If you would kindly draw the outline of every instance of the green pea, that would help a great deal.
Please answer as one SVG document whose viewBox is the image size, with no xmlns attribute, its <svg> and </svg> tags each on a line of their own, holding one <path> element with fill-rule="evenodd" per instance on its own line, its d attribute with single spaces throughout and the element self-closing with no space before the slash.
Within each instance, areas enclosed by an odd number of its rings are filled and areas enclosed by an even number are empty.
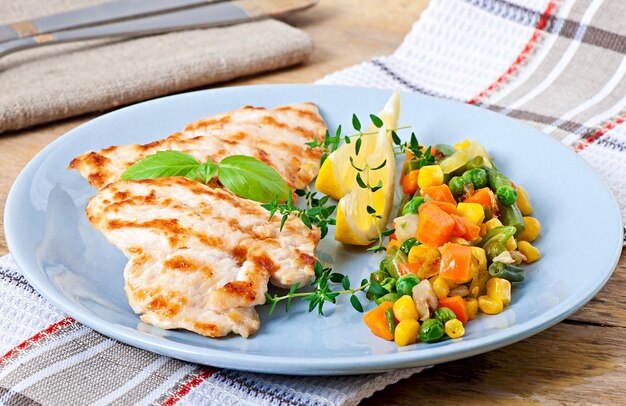
<svg viewBox="0 0 626 406">
<path fill-rule="evenodd" d="M 416 214 L 418 213 L 418 209 L 421 204 L 425 203 L 425 199 L 424 198 L 420 196 L 415 196 L 417 197 L 413 197 L 403 208 L 402 211 L 402 215 L 411 214 Z"/>
<path fill-rule="evenodd" d="M 524 279 L 524 269 L 510 264 L 506 264 L 501 262 L 494 262 L 489 266 L 488 271 L 491 276 L 505 279 L 511 282 L 522 282 Z"/>
<path fill-rule="evenodd" d="M 427 320 L 421 325 L 419 333 L 420 340 L 424 342 L 430 343 L 435 342 L 441 339 L 444 335 L 444 326 L 442 322 L 436 319 L 431 318 Z"/>
<path fill-rule="evenodd" d="M 389 293 L 379 298 L 375 299 L 375 303 L 379 305 L 384 302 L 387 301 L 393 302 L 397 301 L 400 297 L 397 293 Z"/>
<path fill-rule="evenodd" d="M 414 285 L 415 286 L 420 282 L 420 278 L 416 275 L 412 274 L 407 274 L 398 279 L 396 283 L 396 291 L 400 296 L 407 295 L 411 296 Z"/>
<path fill-rule="evenodd" d="M 484 170 L 479 168 L 475 168 L 464 172 L 462 176 L 465 181 L 469 183 L 470 182 L 473 184 L 475 189 L 485 188 L 488 184 L 488 178 L 487 174 Z"/>
<path fill-rule="evenodd" d="M 403 196 L 399 204 L 397 212 L 395 217 L 399 217 L 402 215 L 402 211 L 404 207 L 412 198 L 412 196 L 411 195 L 403 194 Z"/>
<path fill-rule="evenodd" d="M 510 185 L 503 185 L 498 188 L 496 192 L 496 196 L 499 202 L 505 205 L 509 206 L 515 203 L 517 199 L 518 194 L 516 189 Z"/>
<path fill-rule="evenodd" d="M 466 181 L 460 176 L 455 176 L 453 177 L 452 177 L 448 185 L 451 192 L 454 197 L 457 198 L 463 194 Z"/>
<path fill-rule="evenodd" d="M 405 240 L 400 249 L 406 255 L 408 255 L 412 247 L 417 246 L 422 244 L 416 239 L 414 238 L 410 238 L 406 240 Z"/>
<path fill-rule="evenodd" d="M 370 282 L 376 282 L 380 284 L 385 278 L 389 277 L 389 276 L 385 271 L 379 270 L 374 272 L 370 274 Z"/>
<path fill-rule="evenodd" d="M 450 309 L 446 307 L 439 307 L 434 313 L 434 318 L 438 320 L 443 324 L 445 325 L 446 322 L 450 320 L 455 319 L 457 318 L 455 313 Z"/>
</svg>

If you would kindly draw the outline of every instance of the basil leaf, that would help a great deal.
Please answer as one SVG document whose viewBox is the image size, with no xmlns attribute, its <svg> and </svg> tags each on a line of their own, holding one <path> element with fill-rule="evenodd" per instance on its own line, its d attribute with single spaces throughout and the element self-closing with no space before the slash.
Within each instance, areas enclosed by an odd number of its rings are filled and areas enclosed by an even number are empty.
<svg viewBox="0 0 626 406">
<path fill-rule="evenodd" d="M 241 155 L 233 155 L 223 159 L 219 164 L 218 177 L 221 183 L 230 191 L 242 197 L 261 202 L 270 202 L 277 198 L 280 201 L 285 201 L 291 194 L 290 190 L 285 181 L 274 169 L 262 162 L 252 157 Z"/>
<path fill-rule="evenodd" d="M 196 178 L 200 164 L 194 157 L 181 151 L 168 150 L 166 151 L 160 151 L 154 154 L 148 156 L 130 166 L 122 173 L 121 178 L 124 180 L 136 180 L 158 178 L 173 176 L 183 176 L 193 180 Z"/>
<path fill-rule="evenodd" d="M 206 162 L 200 165 L 199 170 L 200 176 L 204 182 L 204 183 L 208 183 L 215 174 L 218 169 L 218 165 L 213 162 L 211 158 L 209 158 Z"/>
</svg>

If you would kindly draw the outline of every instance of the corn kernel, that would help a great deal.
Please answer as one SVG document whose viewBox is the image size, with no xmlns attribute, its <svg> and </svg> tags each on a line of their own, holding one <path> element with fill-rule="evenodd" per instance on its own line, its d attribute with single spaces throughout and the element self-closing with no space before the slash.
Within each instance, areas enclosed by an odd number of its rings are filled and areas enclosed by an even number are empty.
<svg viewBox="0 0 626 406">
<path fill-rule="evenodd" d="M 466 203 L 462 202 L 457 205 L 457 209 L 459 213 L 462 217 L 475 224 L 481 224 L 485 217 L 484 209 L 481 204 L 475 203 Z"/>
<path fill-rule="evenodd" d="M 394 340 L 398 346 L 404 346 L 416 343 L 420 326 L 417 320 L 411 319 L 401 321 L 396 327 L 394 334 Z"/>
<path fill-rule="evenodd" d="M 470 140 L 468 139 L 464 139 L 463 141 L 459 142 L 454 145 L 455 150 L 461 150 L 466 148 L 470 146 Z"/>
<path fill-rule="evenodd" d="M 447 281 L 438 275 L 437 277 L 433 278 L 432 285 L 432 287 L 435 293 L 439 299 L 441 299 L 447 297 L 449 293 L 450 288 Z"/>
<path fill-rule="evenodd" d="M 393 309 L 394 315 L 396 319 L 400 321 L 409 320 L 417 320 L 419 317 L 415 304 L 411 296 L 405 295 L 400 298 L 394 302 Z"/>
<path fill-rule="evenodd" d="M 527 193 L 523 187 L 517 185 L 518 197 L 516 203 L 520 211 L 523 216 L 528 216 L 532 213 L 533 209 L 531 204 Z"/>
<path fill-rule="evenodd" d="M 518 245 L 518 249 L 526 258 L 526 263 L 533 263 L 541 258 L 541 254 L 539 250 L 527 241 L 519 241 Z"/>
<path fill-rule="evenodd" d="M 487 295 L 483 295 L 478 298 L 478 308 L 483 312 L 487 314 L 493 315 L 501 313 L 503 309 L 503 302 L 499 299 L 495 299 Z"/>
<path fill-rule="evenodd" d="M 443 171 L 439 165 L 428 165 L 421 168 L 419 172 L 418 179 L 418 186 L 422 189 L 426 188 L 426 187 L 442 185 L 443 183 Z"/>
<path fill-rule="evenodd" d="M 475 261 L 477 266 L 477 271 L 479 271 L 483 272 L 487 271 L 487 261 L 486 254 L 483 248 L 477 247 L 471 247 L 472 255 L 473 259 L 472 260 L 473 264 Z"/>
<path fill-rule="evenodd" d="M 501 300 L 504 305 L 510 303 L 511 299 L 511 283 L 507 280 L 502 278 L 494 277 L 489 280 L 486 285 L 487 295 L 492 298 Z"/>
<path fill-rule="evenodd" d="M 462 322 L 457 319 L 451 319 L 446 322 L 444 327 L 446 335 L 453 339 L 463 337 L 465 330 Z"/>
<path fill-rule="evenodd" d="M 520 240 L 531 242 L 535 240 L 538 236 L 541 230 L 541 226 L 540 221 L 533 217 L 523 216 L 524 224 L 524 230 L 518 237 L 519 241 Z"/>
<path fill-rule="evenodd" d="M 440 254 L 438 250 L 422 244 L 411 248 L 409 252 L 408 259 L 410 263 L 420 264 L 420 268 L 418 272 L 418 276 L 423 279 L 439 274 L 439 264 Z"/>
<path fill-rule="evenodd" d="M 496 227 L 502 226 L 503 225 L 500 220 L 496 217 L 493 218 L 484 223 L 486 227 L 487 232 Z"/>
<path fill-rule="evenodd" d="M 478 303 L 476 299 L 474 298 L 466 298 L 467 309 L 468 313 L 468 319 L 471 320 L 475 319 L 478 311 Z"/>
<path fill-rule="evenodd" d="M 510 237 L 506 242 L 505 244 L 505 248 L 509 251 L 512 251 L 517 249 L 517 243 L 514 237 Z"/>
</svg>

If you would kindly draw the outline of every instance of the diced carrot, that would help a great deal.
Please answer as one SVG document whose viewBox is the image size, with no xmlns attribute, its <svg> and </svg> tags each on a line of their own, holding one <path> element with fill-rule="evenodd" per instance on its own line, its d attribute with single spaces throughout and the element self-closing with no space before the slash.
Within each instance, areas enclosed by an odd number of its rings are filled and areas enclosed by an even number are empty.
<svg viewBox="0 0 626 406">
<path fill-rule="evenodd" d="M 472 241 L 478 238 L 481 234 L 481 226 L 475 224 L 468 220 L 464 218 L 462 218 L 463 221 L 466 229 L 466 233 L 464 235 L 460 236 L 468 241 Z"/>
<path fill-rule="evenodd" d="M 398 239 L 390 239 L 386 247 L 386 252 L 389 253 L 392 247 L 396 247 L 400 249 L 401 245 L 397 240 Z"/>
<path fill-rule="evenodd" d="M 410 195 L 413 195 L 418 189 L 418 182 L 419 170 L 413 170 L 404 176 L 402 180 L 402 185 L 403 193 Z"/>
<path fill-rule="evenodd" d="M 398 271 L 401 276 L 406 275 L 411 273 L 417 275 L 419 270 L 420 270 L 422 264 L 414 263 L 399 263 L 398 266 Z"/>
<path fill-rule="evenodd" d="M 435 146 L 431 146 L 431 155 L 435 156 L 436 155 L 438 150 L 437 149 Z"/>
<path fill-rule="evenodd" d="M 457 208 L 456 205 L 449 202 L 440 201 L 434 200 L 421 204 L 418 209 L 418 213 L 419 213 L 425 208 L 429 206 L 427 205 L 435 205 L 437 206 L 444 211 L 449 214 L 458 214 Z"/>
<path fill-rule="evenodd" d="M 465 222 L 463 218 L 455 214 L 450 214 L 455 223 L 453 230 L 453 237 L 462 237 L 467 233 L 467 229 L 465 225 Z"/>
<path fill-rule="evenodd" d="M 418 229 L 416 233 L 416 239 L 422 243 L 432 247 L 436 248 L 444 244 L 450 240 L 455 223 L 450 215 L 436 205 L 430 205 L 419 213 L 418 225 Z"/>
<path fill-rule="evenodd" d="M 389 240 L 397 240 L 397 237 L 395 233 L 394 233 L 389 236 Z"/>
<path fill-rule="evenodd" d="M 477 203 L 481 205 L 485 208 L 489 208 L 492 207 L 492 203 L 494 198 L 493 192 L 487 187 L 475 191 L 471 196 L 464 200 L 464 202 L 469 203 Z"/>
<path fill-rule="evenodd" d="M 427 187 L 423 189 L 424 196 L 430 196 L 433 200 L 438 201 L 448 202 L 452 204 L 456 205 L 456 201 L 453 196 L 448 186 L 444 184 L 443 185 L 433 186 Z"/>
<path fill-rule="evenodd" d="M 363 318 L 364 323 L 368 326 L 373 334 L 379 337 L 390 341 L 394 339 L 394 335 L 389 331 L 388 323 L 386 318 L 385 313 L 388 309 L 393 307 L 393 302 L 385 301 L 375 308 L 366 313 Z"/>
<path fill-rule="evenodd" d="M 464 324 L 468 321 L 469 317 L 468 312 L 467 305 L 463 297 L 456 295 L 458 296 L 447 297 L 439 300 L 439 307 L 446 307 L 454 312 L 458 320 Z"/>
<path fill-rule="evenodd" d="M 444 246 L 442 254 L 442 258 L 439 272 L 441 277 L 456 283 L 464 283 L 469 281 L 472 277 L 471 271 L 472 253 L 471 247 L 453 243 L 449 243 Z"/>
</svg>

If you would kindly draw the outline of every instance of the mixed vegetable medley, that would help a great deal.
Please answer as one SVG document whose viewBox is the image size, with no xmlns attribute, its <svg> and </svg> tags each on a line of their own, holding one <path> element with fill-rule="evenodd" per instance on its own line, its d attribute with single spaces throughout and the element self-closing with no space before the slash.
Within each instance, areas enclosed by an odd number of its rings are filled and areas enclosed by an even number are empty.
<svg viewBox="0 0 626 406">
<path fill-rule="evenodd" d="M 464 324 L 476 317 L 479 311 L 492 315 L 502 312 L 504 307 L 511 302 L 511 285 L 524 281 L 524 269 L 518 265 L 537 261 L 541 256 L 539 250 L 531 244 L 539 235 L 541 227 L 539 220 L 531 216 L 532 208 L 526 191 L 500 172 L 482 145 L 474 141 L 465 140 L 453 146 L 441 144 L 424 149 L 421 154 L 408 150 L 400 179 L 403 197 L 386 250 L 387 254 L 380 264 L 379 269 L 370 275 L 367 298 L 376 302 L 378 306 L 364 315 L 364 322 L 376 336 L 393 341 L 400 346 L 421 342 L 436 342 L 446 337 L 457 338 L 464 336 Z"/>
</svg>

